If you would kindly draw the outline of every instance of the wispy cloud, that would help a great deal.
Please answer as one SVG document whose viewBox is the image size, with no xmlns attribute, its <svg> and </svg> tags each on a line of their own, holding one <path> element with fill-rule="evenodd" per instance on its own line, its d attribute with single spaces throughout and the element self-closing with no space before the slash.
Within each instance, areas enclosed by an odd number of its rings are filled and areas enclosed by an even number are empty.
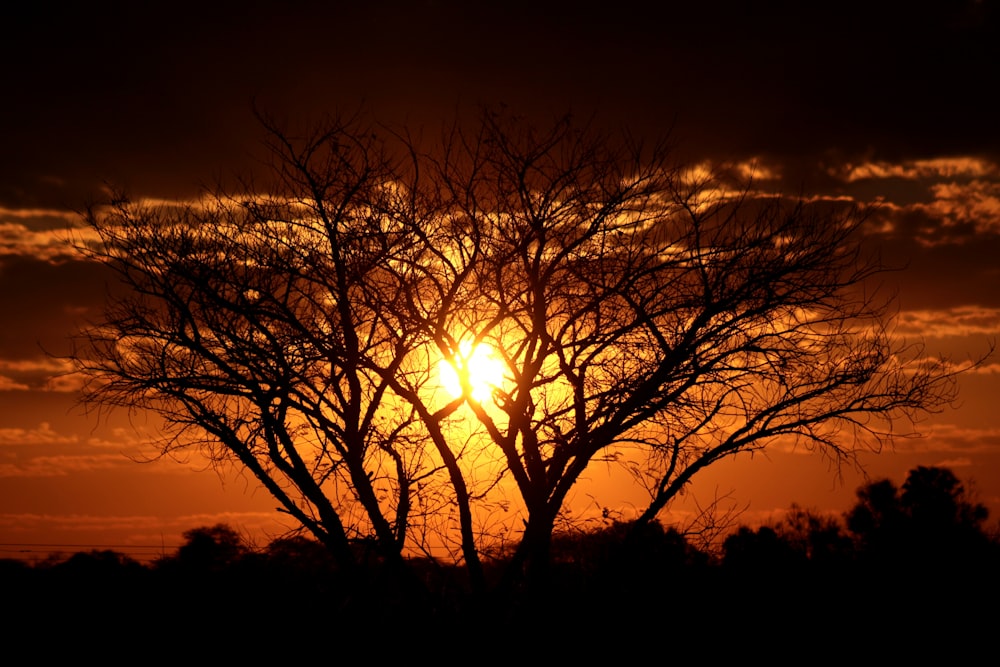
<svg viewBox="0 0 1000 667">
<path fill-rule="evenodd" d="M 82 387 L 85 379 L 81 374 L 73 373 L 75 374 L 58 375 L 52 376 L 47 378 L 41 388 L 46 391 L 61 393 L 73 393 L 78 392 Z"/>
<path fill-rule="evenodd" d="M 992 308 L 969 305 L 945 309 L 935 310 L 908 310 L 899 313 L 896 322 L 895 335 L 932 338 L 983 336 L 1000 338 L 1000 308 Z"/>
<path fill-rule="evenodd" d="M 23 223 L 0 221 L 0 255 L 10 255 L 29 256 L 45 261 L 54 261 L 76 257 L 77 253 L 73 246 L 68 229 L 57 229 L 33 230 Z"/>
<path fill-rule="evenodd" d="M 948 460 L 966 459 L 975 454 L 1000 454 L 1000 427 L 973 427 L 950 423 L 943 423 L 930 426 L 924 430 L 923 437 L 908 439 L 898 442 L 897 449 L 908 453 L 937 454 L 946 455 Z"/>
<path fill-rule="evenodd" d="M 877 162 L 834 165 L 828 169 L 828 174 L 841 181 L 853 191 L 864 192 L 867 199 L 874 197 L 881 203 L 872 231 L 882 234 L 897 233 L 927 246 L 945 243 L 967 243 L 985 235 L 1000 235 L 1000 164 L 977 157 L 952 157 L 899 163 Z"/>
<path fill-rule="evenodd" d="M 956 458 L 944 459 L 935 464 L 936 466 L 941 467 L 954 469 L 955 468 L 966 468 L 971 467 L 975 464 L 972 459 L 968 457 L 960 457 Z"/>
<path fill-rule="evenodd" d="M 17 455 L 0 464 L 0 478 L 50 478 L 112 470 L 119 470 L 130 475 L 143 474 L 158 474 L 177 475 L 198 474 L 210 469 L 212 465 L 196 454 L 191 454 L 190 458 L 182 461 L 167 457 L 161 457 L 151 449 L 144 452 L 137 448 L 122 448 L 117 451 L 106 453 L 58 453 L 46 455 Z M 84 444 L 73 441 L 65 443 L 83 448 Z M 87 441 L 86 446 L 105 446 Z"/>
<path fill-rule="evenodd" d="M 0 376 L 0 391 L 26 391 L 31 389 L 30 385 L 25 384 L 8 377 Z"/>
<path fill-rule="evenodd" d="M 129 427 L 114 427 L 99 436 L 89 437 L 86 441 L 86 445 L 92 448 L 122 452 L 159 451 L 156 443 L 164 438 L 162 434 L 139 426 L 131 426 Z M 142 461 L 149 457 L 138 456 Z"/>
<path fill-rule="evenodd" d="M 24 221 L 26 225 L 32 229 L 46 229 L 75 227 L 79 224 L 81 219 L 79 214 L 73 211 L 61 209 L 17 208 L 0 207 L 0 222 L 14 220 Z"/>
<path fill-rule="evenodd" d="M 33 428 L 0 428 L 0 450 L 4 455 L 0 468 L 0 478 L 58 477 L 115 469 L 131 474 L 160 474 L 173 475 L 199 473 L 219 466 L 203 456 L 196 447 L 183 450 L 183 457 L 177 454 L 163 455 L 160 445 L 164 436 L 151 425 L 147 428 L 137 424 L 115 427 L 107 426 L 91 436 L 58 432 L 46 421 Z"/>
<path fill-rule="evenodd" d="M 17 446 L 58 445 L 75 444 L 79 442 L 78 436 L 74 434 L 68 435 L 61 434 L 52 429 L 49 423 L 44 422 L 34 429 L 14 428 L 0 428 L 0 447 Z"/>
<path fill-rule="evenodd" d="M 155 521 L 157 517 L 146 515 L 127 515 L 123 516 L 107 515 L 22 513 L 0 513 L 0 526 L 7 527 L 16 526 L 20 527 L 41 526 L 57 527 L 63 529 L 84 531 L 96 526 L 100 526 L 108 528 L 116 527 L 141 526 L 150 521 Z"/>
<path fill-rule="evenodd" d="M 81 376 L 72 373 L 72 365 L 68 360 L 49 357 L 37 357 L 29 359 L 0 359 L 0 391 L 45 391 L 65 393 L 79 391 L 83 381 Z"/>
<path fill-rule="evenodd" d="M 66 372 L 72 368 L 71 364 L 65 360 L 48 357 L 40 357 L 33 359 L 0 359 L 0 372 L 11 373 L 47 373 L 49 374 Z"/>
<path fill-rule="evenodd" d="M 132 463 L 123 455 L 107 454 L 103 455 L 68 455 L 38 456 L 14 463 L 8 463 L 0 464 L 0 478 L 21 477 L 60 477 L 75 474 L 115 468 Z"/>
<path fill-rule="evenodd" d="M 896 163 L 880 161 L 855 164 L 849 163 L 833 166 L 828 170 L 831 175 L 850 183 L 863 180 L 898 179 L 910 180 L 1000 177 L 1000 168 L 996 163 L 977 157 L 944 157 L 935 159 L 907 161 Z"/>
<path fill-rule="evenodd" d="M 945 227 L 953 228 L 966 224 L 976 233 L 1000 234 L 1000 181 L 990 181 L 976 180 L 968 183 L 949 182 L 932 185 L 930 190 L 934 198 L 929 204 L 913 204 L 913 210 L 923 211 L 931 218 L 939 221 Z"/>
</svg>

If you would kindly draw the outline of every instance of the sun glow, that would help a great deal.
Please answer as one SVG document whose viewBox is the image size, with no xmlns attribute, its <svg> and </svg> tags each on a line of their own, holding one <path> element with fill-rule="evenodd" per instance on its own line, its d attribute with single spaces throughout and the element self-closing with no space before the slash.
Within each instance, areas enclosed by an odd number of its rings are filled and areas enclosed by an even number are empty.
<svg viewBox="0 0 1000 667">
<path fill-rule="evenodd" d="M 469 384 L 471 398 L 482 403 L 490 398 L 494 388 L 500 387 L 503 381 L 504 373 L 504 362 L 497 358 L 492 347 L 486 343 L 480 343 L 473 346 L 471 341 L 464 341 L 460 344 L 458 354 L 450 359 L 444 359 L 440 362 L 439 373 L 441 384 L 450 395 L 456 398 L 463 395 L 463 378 Z"/>
</svg>

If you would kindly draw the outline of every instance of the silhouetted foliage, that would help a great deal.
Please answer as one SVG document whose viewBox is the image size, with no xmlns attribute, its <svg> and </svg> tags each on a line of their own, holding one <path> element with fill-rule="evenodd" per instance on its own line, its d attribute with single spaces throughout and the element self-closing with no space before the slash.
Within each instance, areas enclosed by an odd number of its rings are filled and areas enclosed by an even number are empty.
<svg viewBox="0 0 1000 667">
<path fill-rule="evenodd" d="M 743 526 L 724 540 L 722 564 L 727 568 L 753 570 L 757 572 L 800 568 L 806 564 L 813 570 L 845 573 L 878 572 L 881 577 L 888 571 L 907 576 L 914 571 L 922 571 L 922 576 L 953 577 L 970 572 L 981 575 L 984 563 L 997 563 L 999 542 L 983 528 L 989 515 L 985 506 L 970 499 L 963 485 L 950 469 L 919 466 L 910 471 L 901 489 L 888 479 L 875 480 L 859 488 L 855 505 L 844 513 L 844 523 L 828 516 L 818 516 L 795 505 L 779 523 L 753 528 Z"/>
<path fill-rule="evenodd" d="M 722 546 L 722 564 L 728 568 L 766 572 L 773 572 L 789 569 L 801 571 L 807 566 L 813 571 L 847 567 L 854 560 L 854 547 L 852 539 L 841 522 L 835 517 L 820 515 L 794 504 L 778 523 L 752 528 L 743 525 L 726 538 Z"/>
<path fill-rule="evenodd" d="M 957 531 L 965 533 L 979 533 L 988 517 L 988 511 L 985 505 L 973 501 L 968 497 L 964 486 L 951 470 L 944 468 L 919 466 L 911 470 L 903 485 L 900 502 L 907 514 L 921 532 L 933 533 Z"/>
<path fill-rule="evenodd" d="M 637 528 L 630 522 L 614 521 L 598 529 L 582 530 L 571 533 L 556 533 L 553 537 L 553 557 L 555 561 L 577 565 L 584 571 L 608 568 L 616 569 L 620 566 L 631 570 L 633 565 L 643 570 L 654 564 L 670 567 L 690 565 L 704 561 L 705 556 L 690 545 L 682 534 L 673 528 L 665 528 L 660 524 L 644 524 Z"/>
<path fill-rule="evenodd" d="M 269 543 L 264 553 L 268 562 L 273 566 L 292 571 L 317 574 L 324 573 L 333 573 L 336 569 L 336 562 L 332 557 L 329 551 L 318 542 L 300 535 L 276 539 Z"/>
<path fill-rule="evenodd" d="M 783 518 L 778 529 L 785 540 L 789 542 L 794 550 L 801 554 L 815 566 L 834 567 L 847 564 L 853 557 L 853 545 L 851 536 L 847 533 L 845 526 L 837 517 L 817 514 L 794 504 Z"/>
<path fill-rule="evenodd" d="M 371 128 L 359 118 L 338 118 L 300 134 L 261 118 L 275 162 L 263 186 L 251 181 L 187 205 L 155 205 L 121 196 L 85 216 L 98 241 L 83 246 L 86 256 L 109 267 L 130 291 L 109 304 L 104 320 L 82 333 L 72 360 L 87 379 L 86 404 L 155 411 L 168 423 L 162 453 L 190 447 L 249 470 L 302 526 L 334 555 L 343 573 L 360 566 L 358 545 L 370 545 L 382 570 L 406 581 L 407 556 L 444 549 L 465 567 L 473 590 L 486 588 L 483 558 L 505 540 L 517 544 L 507 563 L 506 586 L 547 575 L 554 531 L 569 496 L 594 463 L 615 462 L 624 481 L 644 485 L 650 500 L 631 527 L 641 535 L 699 471 L 721 460 L 785 439 L 803 442 L 840 461 L 891 437 L 891 420 L 937 408 L 954 395 L 953 372 L 915 347 L 902 347 L 889 335 L 892 307 L 861 288 L 883 268 L 859 251 L 866 210 L 834 201 L 808 202 L 756 191 L 733 171 L 678 166 L 666 141 L 646 144 L 565 118 L 538 127 L 505 112 L 484 112 L 476 125 L 449 128 L 427 152 L 404 131 Z M 488 343 L 505 377 L 480 395 L 469 373 L 474 345 Z M 239 554 L 209 535 L 179 556 L 182 562 L 225 563 Z M 458 377 L 458 395 L 446 394 L 438 365 L 449 365 Z"/>
<path fill-rule="evenodd" d="M 234 565 L 249 553 L 242 537 L 231 527 L 225 524 L 217 524 L 210 527 L 200 527 L 186 531 L 183 535 L 187 542 L 178 549 L 175 559 L 176 563 L 186 570 L 202 572 L 218 571 Z"/>
<path fill-rule="evenodd" d="M 54 566 L 55 569 L 70 573 L 74 576 L 79 575 L 91 577 L 114 576 L 141 571 L 142 567 L 140 563 L 134 559 L 114 550 L 106 549 L 75 553 L 61 563 Z"/>
<path fill-rule="evenodd" d="M 934 567 L 975 566 L 986 556 L 992 541 L 984 528 L 988 515 L 987 507 L 969 498 L 963 485 L 950 469 L 919 466 L 910 471 L 900 490 L 889 480 L 877 480 L 858 490 L 858 502 L 847 514 L 847 525 L 856 538 L 860 557 L 893 566 L 904 564 L 921 564 Z"/>
<path fill-rule="evenodd" d="M 563 578 L 558 584 L 566 594 L 569 586 L 598 595 L 619 595 L 659 586 L 669 582 L 676 586 L 675 574 L 679 570 L 693 570 L 708 563 L 708 556 L 690 545 L 685 537 L 674 528 L 665 528 L 659 523 L 645 524 L 637 528 L 630 522 L 614 521 L 600 528 L 559 533 L 553 535 L 552 552 L 556 575 Z"/>
<path fill-rule="evenodd" d="M 744 526 L 725 539 L 723 546 L 724 553 L 723 562 L 724 567 L 751 571 L 756 575 L 797 568 L 806 562 L 806 555 L 797 549 L 790 539 L 776 531 L 772 526 L 762 526 L 755 529 Z"/>
<path fill-rule="evenodd" d="M 889 478 L 872 482 L 857 491 L 858 503 L 847 513 L 847 527 L 856 537 L 862 549 L 871 553 L 876 553 L 890 549 L 901 542 L 904 536 L 906 520 L 903 510 L 898 501 L 898 488 Z"/>
<path fill-rule="evenodd" d="M 28 562 L 20 559 L 12 558 L 0 558 L 0 580 L 8 581 L 24 575 L 31 569 Z"/>
</svg>

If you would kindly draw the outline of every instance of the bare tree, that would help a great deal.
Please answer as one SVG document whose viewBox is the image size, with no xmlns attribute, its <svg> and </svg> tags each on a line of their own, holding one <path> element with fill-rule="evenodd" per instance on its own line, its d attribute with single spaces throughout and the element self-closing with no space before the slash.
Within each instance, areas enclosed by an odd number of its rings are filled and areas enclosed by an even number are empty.
<svg viewBox="0 0 1000 667">
<path fill-rule="evenodd" d="M 401 553 L 410 509 L 410 485 L 426 473 L 422 449 L 408 446 L 414 434 L 412 411 L 387 399 L 383 375 L 397 374 L 413 339 L 381 319 L 380 307 L 392 298 L 400 278 L 390 268 L 406 250 L 408 231 L 392 228 L 393 218 L 382 213 L 399 202 L 391 187 L 393 166 L 371 135 L 359 126 L 338 122 L 323 130 L 295 139 L 271 132 L 275 169 L 266 194 L 259 194 L 248 182 L 236 196 L 216 195 L 182 206 L 148 206 L 121 198 L 108 207 L 87 216 L 101 240 L 86 252 L 113 269 L 132 291 L 109 307 L 105 321 L 85 332 L 77 363 L 90 380 L 84 397 L 105 405 L 150 409 L 162 415 L 173 429 L 163 444 L 163 453 L 196 445 L 218 460 L 234 460 L 251 471 L 291 515 L 335 553 L 344 567 L 354 562 L 351 540 L 373 536 L 386 558 Z"/>
<path fill-rule="evenodd" d="M 348 565 L 354 561 L 351 540 L 365 538 L 393 563 L 431 543 L 454 547 L 478 589 L 486 585 L 481 560 L 503 535 L 500 514 L 524 522 L 509 564 L 510 582 L 545 569 L 556 524 L 571 492 L 594 462 L 615 462 L 650 494 L 637 525 L 654 521 L 700 469 L 738 453 L 762 449 L 779 439 L 802 440 L 841 460 L 892 436 L 892 420 L 939 408 L 954 396 L 953 373 L 891 337 L 891 304 L 865 292 L 881 267 L 861 255 L 859 233 L 867 211 L 838 202 L 810 203 L 757 193 L 746 182 L 735 188 L 726 174 L 678 167 L 666 143 L 648 145 L 562 120 L 544 129 L 489 111 L 472 130 L 456 126 L 426 153 L 407 135 L 340 120 L 299 138 L 265 120 L 274 156 L 274 182 L 264 189 L 245 186 L 183 207 L 150 207 L 123 199 L 86 216 L 102 240 L 85 251 L 112 268 L 131 290 L 110 306 L 105 320 L 82 334 L 75 360 L 88 379 L 87 403 L 155 410 L 176 428 L 162 450 L 195 445 L 251 470 L 289 513 Z"/>
</svg>

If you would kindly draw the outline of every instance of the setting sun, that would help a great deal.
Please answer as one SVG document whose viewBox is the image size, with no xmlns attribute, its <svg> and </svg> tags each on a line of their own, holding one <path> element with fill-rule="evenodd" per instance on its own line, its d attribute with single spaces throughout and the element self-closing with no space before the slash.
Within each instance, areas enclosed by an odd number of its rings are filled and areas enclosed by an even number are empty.
<svg viewBox="0 0 1000 667">
<path fill-rule="evenodd" d="M 453 359 L 443 359 L 438 367 L 442 385 L 451 396 L 458 397 L 463 394 L 462 381 L 463 375 L 467 375 L 467 379 L 471 389 L 471 397 L 477 401 L 482 402 L 490 398 L 494 388 L 502 384 L 504 372 L 504 363 L 496 357 L 493 349 L 488 343 L 478 343 L 474 348 L 470 341 L 463 341 L 459 347 L 459 352 Z"/>
</svg>

